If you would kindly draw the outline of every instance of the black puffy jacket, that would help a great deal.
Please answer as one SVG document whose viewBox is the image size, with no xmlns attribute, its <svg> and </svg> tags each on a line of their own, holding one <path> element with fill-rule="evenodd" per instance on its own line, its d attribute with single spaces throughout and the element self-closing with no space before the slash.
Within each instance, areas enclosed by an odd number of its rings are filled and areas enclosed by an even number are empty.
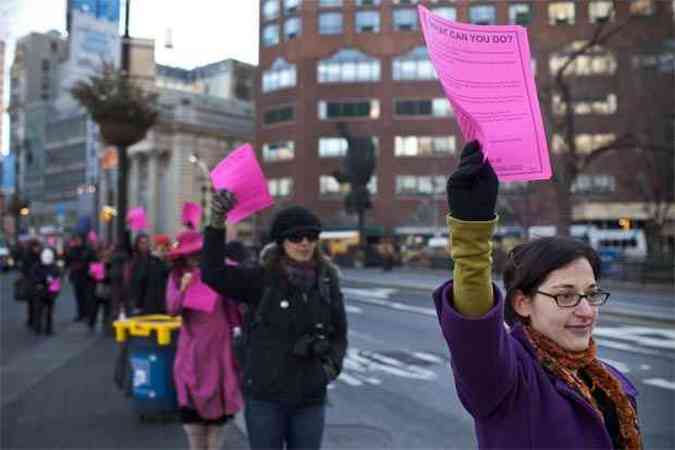
<svg viewBox="0 0 675 450">
<path fill-rule="evenodd" d="M 347 325 L 344 305 L 336 268 L 327 261 L 320 261 L 316 286 L 308 291 L 303 291 L 291 285 L 287 280 L 281 267 L 274 264 L 275 254 L 270 257 L 271 263 L 255 267 L 228 266 L 224 264 L 224 252 L 225 236 L 223 231 L 208 227 L 205 232 L 205 240 L 201 264 L 201 277 L 204 282 L 224 296 L 245 303 L 249 306 L 243 383 L 245 396 L 259 400 L 278 401 L 293 405 L 303 406 L 324 403 L 326 395 L 326 385 L 340 373 L 347 346 Z M 325 337 L 326 351 L 321 354 L 298 355 L 297 346 L 301 340 L 320 334 Z"/>
</svg>

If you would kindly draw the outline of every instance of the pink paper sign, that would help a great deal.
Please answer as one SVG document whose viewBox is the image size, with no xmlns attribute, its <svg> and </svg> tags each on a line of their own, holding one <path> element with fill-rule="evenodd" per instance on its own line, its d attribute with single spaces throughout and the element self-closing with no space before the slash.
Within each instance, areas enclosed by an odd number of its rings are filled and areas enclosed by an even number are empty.
<svg viewBox="0 0 675 450">
<path fill-rule="evenodd" d="M 95 245 L 97 243 L 98 239 L 97 233 L 95 231 L 91 230 L 87 235 L 87 238 L 89 242 Z"/>
<path fill-rule="evenodd" d="M 144 208 L 142 207 L 137 207 L 129 210 L 127 214 L 127 222 L 130 228 L 134 231 L 138 231 L 146 229 L 147 227 Z"/>
<path fill-rule="evenodd" d="M 433 14 L 425 7 L 419 5 L 418 10 L 429 56 L 457 118 L 458 123 L 466 141 L 478 139 L 500 180 L 505 181 L 522 181 L 548 179 L 552 175 L 548 149 L 535 83 L 530 64 L 530 52 L 526 29 L 519 26 L 494 26 L 472 25 L 454 22 Z"/>
<path fill-rule="evenodd" d="M 184 225 L 192 224 L 195 229 L 198 228 L 201 221 L 202 208 L 198 204 L 191 202 L 187 202 L 183 204 L 181 223 Z"/>
<path fill-rule="evenodd" d="M 61 287 L 60 278 L 56 277 L 58 278 L 54 278 L 49 281 L 48 288 L 48 292 L 51 293 L 59 293 L 61 289 Z"/>
<path fill-rule="evenodd" d="M 218 300 L 218 294 L 205 284 L 198 280 L 190 285 L 185 292 L 185 299 L 183 305 L 184 307 L 200 311 L 212 313 Z"/>
<path fill-rule="evenodd" d="M 91 263 L 89 267 L 89 275 L 97 281 L 100 281 L 104 279 L 105 273 L 104 264 L 99 262 L 95 263 Z"/>
<path fill-rule="evenodd" d="M 211 173 L 211 179 L 215 190 L 227 189 L 235 194 L 238 200 L 238 205 L 227 215 L 227 222 L 235 224 L 258 211 L 273 205 L 273 199 L 269 193 L 267 181 L 256 159 L 254 151 L 250 144 L 246 144 L 233 151 L 215 167 Z"/>
</svg>

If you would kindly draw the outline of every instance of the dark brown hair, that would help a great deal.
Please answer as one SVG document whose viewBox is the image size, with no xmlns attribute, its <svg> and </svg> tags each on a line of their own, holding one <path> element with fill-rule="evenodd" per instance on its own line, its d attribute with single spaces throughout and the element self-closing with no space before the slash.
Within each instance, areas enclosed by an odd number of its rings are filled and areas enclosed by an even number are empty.
<svg viewBox="0 0 675 450">
<path fill-rule="evenodd" d="M 510 326 L 517 320 L 523 320 L 512 308 L 512 299 L 519 290 L 526 296 L 532 296 L 545 280 L 550 273 L 567 265 L 580 258 L 587 259 L 591 265 L 596 281 L 600 276 L 600 259 L 594 249 L 584 242 L 576 239 L 563 237 L 539 238 L 516 246 L 508 255 L 503 275 L 504 286 L 506 291 L 505 310 L 505 320 Z"/>
</svg>

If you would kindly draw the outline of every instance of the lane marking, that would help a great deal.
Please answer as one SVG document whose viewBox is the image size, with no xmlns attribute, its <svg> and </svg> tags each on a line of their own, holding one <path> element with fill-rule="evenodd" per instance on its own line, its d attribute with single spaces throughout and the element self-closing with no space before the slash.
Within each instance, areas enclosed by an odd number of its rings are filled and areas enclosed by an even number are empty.
<svg viewBox="0 0 675 450">
<path fill-rule="evenodd" d="M 597 345 L 599 346 L 635 353 L 649 355 L 660 355 L 660 353 L 656 351 L 637 347 L 624 343 L 603 339 L 594 339 Z"/>
<path fill-rule="evenodd" d="M 640 367 L 641 370 L 650 370 L 651 368 L 651 366 L 646 364 L 641 364 Z"/>
<path fill-rule="evenodd" d="M 363 314 L 363 309 L 355 306 L 349 305 L 345 305 L 345 308 L 346 312 L 356 314 Z"/>
<path fill-rule="evenodd" d="M 445 360 L 435 355 L 423 352 L 413 352 L 412 355 L 421 360 L 439 364 L 444 362 Z"/>
<path fill-rule="evenodd" d="M 605 358 L 600 358 L 600 360 L 609 364 L 621 372 L 625 374 L 626 373 L 630 373 L 630 369 L 626 364 L 619 361 L 617 361 Z"/>
<path fill-rule="evenodd" d="M 647 379 L 643 380 L 643 383 L 649 385 L 662 388 L 671 390 L 675 390 L 675 382 L 666 380 L 661 378 L 653 378 L 651 379 Z"/>
</svg>

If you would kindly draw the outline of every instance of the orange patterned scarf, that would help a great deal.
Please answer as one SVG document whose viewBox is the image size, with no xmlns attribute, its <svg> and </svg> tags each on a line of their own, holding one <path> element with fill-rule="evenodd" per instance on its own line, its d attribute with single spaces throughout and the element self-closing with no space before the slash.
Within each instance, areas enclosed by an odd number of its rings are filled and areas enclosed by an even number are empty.
<svg viewBox="0 0 675 450">
<path fill-rule="evenodd" d="M 565 350 L 549 338 L 527 325 L 523 327 L 526 335 L 535 349 L 538 359 L 542 366 L 573 388 L 585 398 L 604 422 L 604 418 L 591 392 L 597 388 L 601 389 L 615 406 L 620 428 L 620 438 L 623 449 L 630 450 L 641 450 L 642 446 L 636 411 L 623 389 L 621 383 L 613 374 L 609 372 L 596 356 L 596 346 L 592 338 L 588 348 L 581 352 L 572 352 Z M 591 388 L 577 375 L 580 369 L 584 370 L 593 382 Z"/>
</svg>

